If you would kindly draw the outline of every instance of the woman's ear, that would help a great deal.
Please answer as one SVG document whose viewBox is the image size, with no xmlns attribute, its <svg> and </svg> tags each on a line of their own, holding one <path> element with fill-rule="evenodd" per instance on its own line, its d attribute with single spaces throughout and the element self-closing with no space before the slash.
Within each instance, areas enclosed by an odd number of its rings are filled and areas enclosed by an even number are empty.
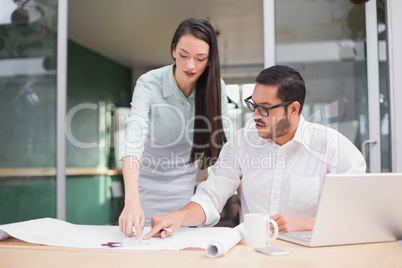
<svg viewBox="0 0 402 268">
<path fill-rule="evenodd" d="M 176 48 L 176 44 L 173 44 L 172 47 L 172 52 L 171 50 L 172 56 L 175 60 L 176 58 L 176 50 L 175 52 Z"/>
</svg>

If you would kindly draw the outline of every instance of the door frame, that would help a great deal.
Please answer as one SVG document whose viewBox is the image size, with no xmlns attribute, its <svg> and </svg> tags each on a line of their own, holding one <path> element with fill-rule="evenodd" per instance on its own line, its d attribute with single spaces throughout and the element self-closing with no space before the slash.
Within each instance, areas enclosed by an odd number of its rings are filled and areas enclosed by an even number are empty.
<svg viewBox="0 0 402 268">
<path fill-rule="evenodd" d="M 66 220 L 66 143 L 65 126 L 67 94 L 67 34 L 68 20 L 67 16 L 68 12 L 68 0 L 58 0 L 58 18 L 57 41 L 57 102 L 56 128 L 57 126 L 56 135 L 57 144 L 56 147 L 56 205 L 56 213 L 57 219 Z"/>
<path fill-rule="evenodd" d="M 391 135 L 390 143 L 392 144 L 391 153 L 391 172 L 402 172 L 402 126 L 400 117 L 402 114 L 402 76 L 400 75 L 402 71 L 402 34 L 400 30 L 400 25 L 402 25 L 402 18 L 399 13 L 402 9 L 402 1 L 398 0 L 387 0 L 386 4 L 387 16 L 387 31 L 388 35 L 387 37 L 388 53 L 387 57 L 388 61 L 388 76 L 390 95 L 389 99 L 390 107 L 390 137 Z"/>
</svg>

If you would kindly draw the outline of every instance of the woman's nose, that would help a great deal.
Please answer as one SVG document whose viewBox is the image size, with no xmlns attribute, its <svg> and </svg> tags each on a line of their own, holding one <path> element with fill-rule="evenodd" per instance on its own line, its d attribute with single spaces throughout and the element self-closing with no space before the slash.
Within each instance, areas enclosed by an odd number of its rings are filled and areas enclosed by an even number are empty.
<svg viewBox="0 0 402 268">
<path fill-rule="evenodd" d="M 194 60 L 193 59 L 189 59 L 188 61 L 187 59 L 186 66 L 188 69 L 193 69 L 195 67 Z"/>
</svg>

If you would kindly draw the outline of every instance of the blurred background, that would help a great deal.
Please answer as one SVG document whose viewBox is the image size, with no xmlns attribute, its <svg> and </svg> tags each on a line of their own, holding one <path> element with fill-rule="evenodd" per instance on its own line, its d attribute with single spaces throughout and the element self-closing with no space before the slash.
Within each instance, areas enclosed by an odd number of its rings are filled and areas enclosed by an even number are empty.
<svg viewBox="0 0 402 268">
<path fill-rule="evenodd" d="M 170 51 L 170 42 L 176 28 L 181 21 L 190 17 L 204 18 L 212 24 L 217 31 L 222 74 L 225 83 L 234 131 L 249 124 L 251 114 L 244 105 L 243 99 L 251 95 L 255 78 L 262 69 L 273 64 L 289 65 L 299 71 L 306 81 L 307 95 L 303 115 L 308 120 L 336 128 L 364 152 L 369 165 L 368 171 L 391 172 L 389 62 L 387 56 L 387 1 L 327 0 L 168 0 L 67 0 L 0 0 L 0 224 L 42 217 L 58 217 L 78 224 L 115 224 L 121 209 L 123 197 L 121 167 L 116 160 L 118 138 L 124 130 L 124 118 L 129 108 L 133 88 L 138 77 L 149 70 L 173 63 Z M 64 156 L 66 166 L 60 174 L 57 167 L 58 152 Z M 57 118 L 61 102 L 66 105 L 64 121 Z M 378 137 L 374 144 L 370 133 L 370 124 L 378 130 Z M 61 76 L 66 79 L 65 94 L 57 84 Z M 61 29 L 65 30 L 67 47 L 60 45 Z M 234 214 L 230 209 L 223 214 L 223 219 L 232 221 Z M 369 67 L 374 53 L 375 64 L 374 77 Z M 60 145 L 60 125 L 67 142 Z M 374 119 L 370 114 L 371 109 L 377 109 L 379 114 Z M 198 182 L 208 175 L 204 172 L 200 172 Z M 370 155 L 373 143 L 378 153 Z M 66 59 L 59 59 L 63 49 Z M 65 185 L 58 183 L 63 175 Z M 67 15 L 67 21 L 59 20 Z M 63 2 L 65 9 L 58 8 Z"/>
</svg>

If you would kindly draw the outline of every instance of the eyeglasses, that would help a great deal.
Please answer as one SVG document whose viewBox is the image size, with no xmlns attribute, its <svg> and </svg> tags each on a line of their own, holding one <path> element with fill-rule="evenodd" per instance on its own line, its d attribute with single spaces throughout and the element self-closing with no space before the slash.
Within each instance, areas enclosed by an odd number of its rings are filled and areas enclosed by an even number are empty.
<svg viewBox="0 0 402 268">
<path fill-rule="evenodd" d="M 285 106 L 293 102 L 294 101 L 286 101 L 276 105 L 269 107 L 268 108 L 263 106 L 257 105 L 249 100 L 251 100 L 252 96 L 251 96 L 245 99 L 244 100 L 248 108 L 253 112 L 254 112 L 256 108 L 262 116 L 267 117 L 269 116 L 269 110 L 284 106 Z"/>
</svg>

